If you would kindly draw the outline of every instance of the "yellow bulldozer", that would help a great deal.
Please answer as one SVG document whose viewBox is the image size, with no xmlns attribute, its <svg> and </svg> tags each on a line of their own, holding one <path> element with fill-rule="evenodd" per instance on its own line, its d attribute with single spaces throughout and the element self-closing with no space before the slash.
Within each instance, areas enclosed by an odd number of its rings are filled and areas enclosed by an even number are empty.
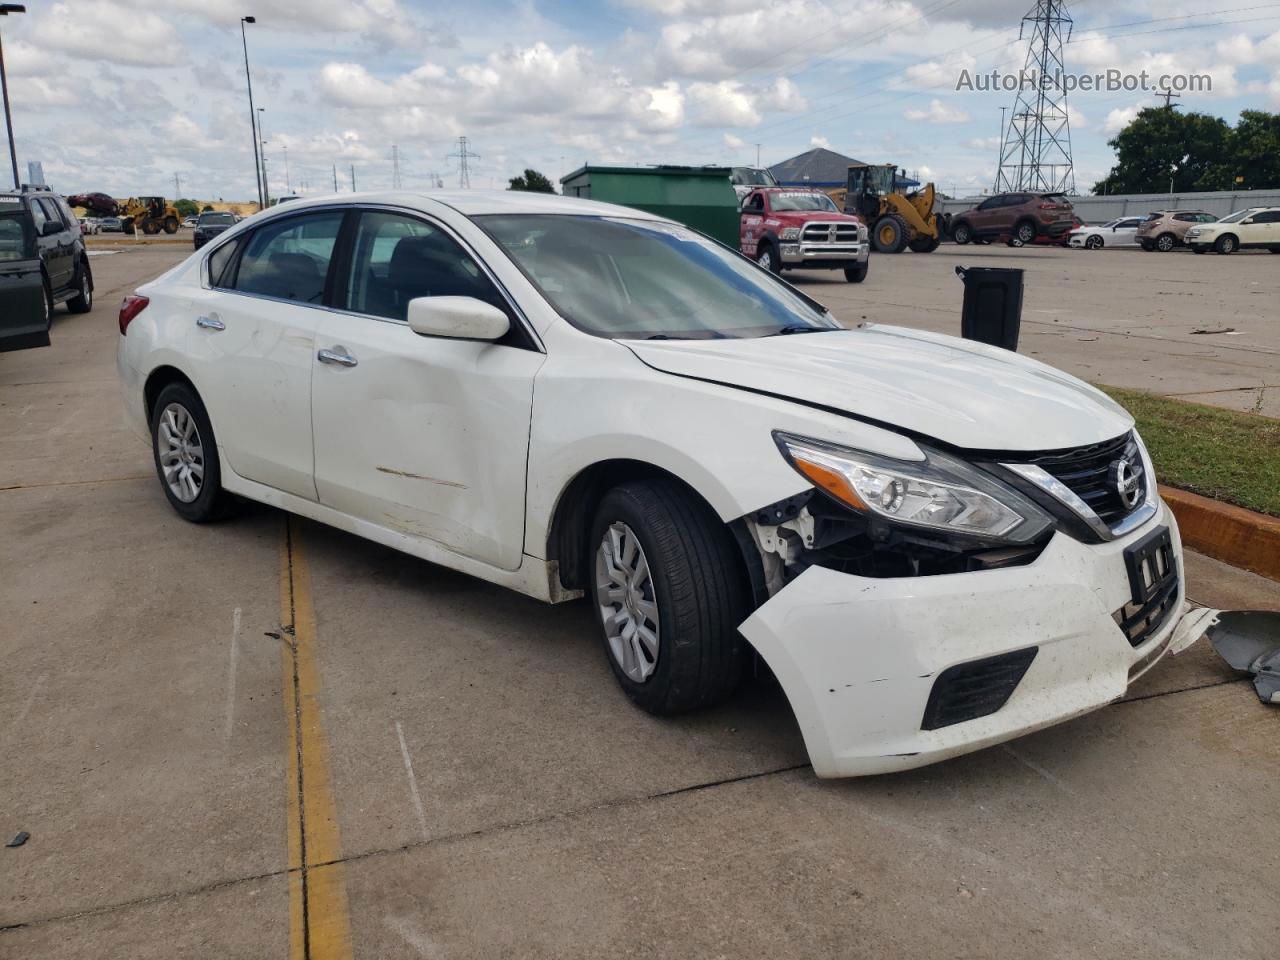
<svg viewBox="0 0 1280 960">
<path fill-rule="evenodd" d="M 179 230 L 181 219 L 177 209 L 171 205 L 162 197 L 136 197 L 117 204 L 124 234 L 134 234 L 137 229 L 148 235 L 155 235 L 162 231 L 168 234 L 175 234 Z"/>
<path fill-rule="evenodd" d="M 917 253 L 932 253 L 942 241 L 944 226 L 941 216 L 934 212 L 936 186 L 930 182 L 914 192 L 904 193 L 896 187 L 897 169 L 895 165 L 876 165 L 859 164 L 849 166 L 847 187 L 843 206 L 846 213 L 859 215 L 868 226 L 873 247 L 879 253 L 898 253 L 908 248 Z"/>
</svg>

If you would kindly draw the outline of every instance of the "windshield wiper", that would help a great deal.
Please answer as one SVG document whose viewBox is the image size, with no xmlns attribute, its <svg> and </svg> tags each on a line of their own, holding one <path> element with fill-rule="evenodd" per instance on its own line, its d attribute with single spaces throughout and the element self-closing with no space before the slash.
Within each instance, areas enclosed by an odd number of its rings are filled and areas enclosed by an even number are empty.
<svg viewBox="0 0 1280 960">
<path fill-rule="evenodd" d="M 808 325 L 795 324 L 785 326 L 769 336 L 780 336 L 798 334 L 829 332 L 834 328 L 813 327 Z"/>
</svg>

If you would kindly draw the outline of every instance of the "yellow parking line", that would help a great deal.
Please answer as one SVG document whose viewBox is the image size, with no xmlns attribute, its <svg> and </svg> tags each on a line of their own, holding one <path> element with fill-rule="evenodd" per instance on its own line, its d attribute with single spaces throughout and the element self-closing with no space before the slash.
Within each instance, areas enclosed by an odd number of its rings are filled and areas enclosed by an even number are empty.
<svg viewBox="0 0 1280 960">
<path fill-rule="evenodd" d="M 339 830 L 329 766 L 328 743 L 323 729 L 322 686 L 317 660 L 315 618 L 308 567 L 295 521 L 287 519 L 281 553 L 282 617 L 288 642 L 282 645 L 283 701 L 287 732 L 288 799 L 287 804 L 290 911 L 290 960 L 349 960 L 352 956 L 350 921 Z"/>
</svg>

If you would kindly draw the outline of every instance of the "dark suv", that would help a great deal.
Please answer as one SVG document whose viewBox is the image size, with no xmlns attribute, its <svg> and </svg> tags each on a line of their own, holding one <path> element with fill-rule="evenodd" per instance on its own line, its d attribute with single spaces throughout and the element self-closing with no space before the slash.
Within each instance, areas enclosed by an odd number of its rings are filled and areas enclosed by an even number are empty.
<svg viewBox="0 0 1280 960">
<path fill-rule="evenodd" d="M 1042 237 L 1059 238 L 1069 232 L 1074 226 L 1072 205 L 1063 193 L 1018 192 L 993 195 L 976 206 L 953 217 L 951 224 L 951 234 L 956 243 L 965 244 L 975 240 L 988 240 L 1005 237 L 1029 244 Z"/>
<path fill-rule="evenodd" d="M 193 236 L 194 249 L 198 250 L 206 243 L 221 233 L 229 229 L 237 223 L 235 215 L 229 212 L 207 211 L 200 214 L 196 224 Z"/>
<path fill-rule="evenodd" d="M 92 307 L 93 281 L 79 222 L 64 199 L 47 188 L 24 185 L 20 190 L 0 191 L 0 351 L 48 345 L 52 310 L 57 303 L 65 303 L 71 313 L 87 313 Z"/>
</svg>

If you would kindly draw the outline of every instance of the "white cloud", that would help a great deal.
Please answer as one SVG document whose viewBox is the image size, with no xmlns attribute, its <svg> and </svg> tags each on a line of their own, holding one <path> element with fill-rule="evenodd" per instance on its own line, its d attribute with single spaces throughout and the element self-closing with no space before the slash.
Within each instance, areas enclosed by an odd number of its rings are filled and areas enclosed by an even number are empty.
<svg viewBox="0 0 1280 960">
<path fill-rule="evenodd" d="M 940 60 L 931 60 L 909 66 L 903 74 L 908 84 L 916 87 L 955 90 L 962 72 L 967 70 L 972 76 L 976 66 L 976 58 L 966 52 Z"/>
<path fill-rule="evenodd" d="M 256 34 L 265 31 L 320 32 L 357 37 L 378 48 L 434 46 L 451 46 L 457 41 L 449 29 L 424 24 L 403 9 L 396 0 L 255 0 L 251 7 L 258 23 L 248 29 Z M 240 19 L 247 12 L 243 0 L 165 0 L 170 8 L 198 16 L 224 27 L 238 28 Z M 144 0 L 131 0 L 137 6 L 150 5 Z"/>
<path fill-rule="evenodd" d="M 947 125 L 967 123 L 971 120 L 970 114 L 958 107 L 945 105 L 940 99 L 931 99 L 927 110 L 908 109 L 904 115 L 906 119 L 913 121 Z"/>
<path fill-rule="evenodd" d="M 57 50 L 96 60 L 135 66 L 152 67 L 170 66 L 182 62 L 183 44 L 177 31 L 169 21 L 147 9 L 110 0 L 95 0 L 88 4 L 55 3 L 35 21 L 32 32 L 36 47 L 45 50 Z"/>
<path fill-rule="evenodd" d="M 732 134 L 726 132 L 722 135 L 725 145 L 732 149 L 737 150 L 745 148 L 747 144 L 746 141 Z"/>
<path fill-rule="evenodd" d="M 805 109 L 806 102 L 792 82 L 786 78 L 778 78 L 771 86 L 761 89 L 735 81 L 703 82 L 693 83 L 688 90 L 688 100 L 698 125 L 713 127 L 729 126 L 741 128 L 758 126 L 765 112 L 795 112 Z"/>
<path fill-rule="evenodd" d="M 1108 135 L 1116 134 L 1136 118 L 1139 108 L 1135 107 L 1114 108 L 1109 112 L 1102 128 L 1103 132 Z"/>
<path fill-rule="evenodd" d="M 1102 68 L 1113 67 L 1123 62 L 1123 56 L 1118 46 L 1103 34 L 1096 31 L 1089 31 L 1074 37 L 1066 55 L 1072 71 L 1078 71 L 1082 68 Z"/>
<path fill-rule="evenodd" d="M 1068 104 L 1067 108 L 1067 112 L 1070 128 L 1073 133 L 1084 130 L 1088 127 L 1088 121 L 1086 116 L 1073 105 Z"/>
<path fill-rule="evenodd" d="M 826 137 L 818 135 L 813 135 L 810 139 L 809 144 L 811 148 L 817 148 L 830 149 L 831 147 L 829 140 Z"/>
</svg>

